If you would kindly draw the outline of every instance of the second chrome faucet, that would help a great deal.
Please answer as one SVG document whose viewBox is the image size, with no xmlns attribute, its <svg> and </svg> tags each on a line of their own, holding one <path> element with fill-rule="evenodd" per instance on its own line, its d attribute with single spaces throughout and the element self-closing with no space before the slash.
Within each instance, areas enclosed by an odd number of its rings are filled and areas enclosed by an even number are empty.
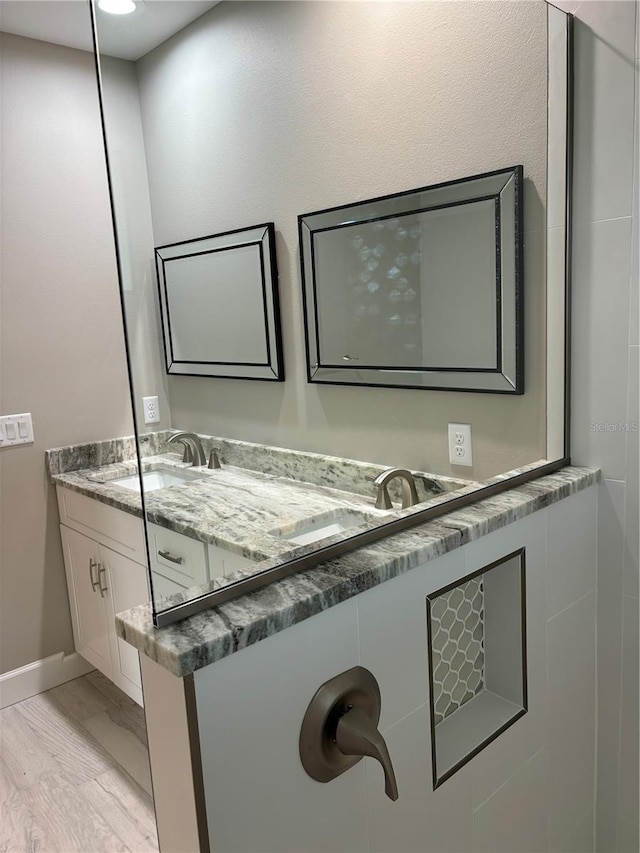
<svg viewBox="0 0 640 853">
<path fill-rule="evenodd" d="M 183 462 L 190 463 L 194 466 L 205 466 L 207 462 L 200 438 L 197 434 L 188 432 L 177 432 L 168 439 L 168 445 L 175 442 L 184 445 Z"/>
<path fill-rule="evenodd" d="M 388 490 L 388 485 L 393 479 L 397 478 L 401 480 L 402 490 L 402 509 L 415 505 L 419 502 L 414 476 L 409 470 L 401 468 L 390 468 L 380 474 L 374 481 L 375 484 L 378 488 L 377 497 L 375 505 L 377 509 L 392 509 L 393 507 Z"/>
</svg>

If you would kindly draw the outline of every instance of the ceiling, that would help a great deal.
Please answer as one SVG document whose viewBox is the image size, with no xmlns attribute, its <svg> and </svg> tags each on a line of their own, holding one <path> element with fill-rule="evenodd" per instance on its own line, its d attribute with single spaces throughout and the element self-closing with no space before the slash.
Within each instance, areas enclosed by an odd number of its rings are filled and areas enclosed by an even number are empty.
<svg viewBox="0 0 640 853">
<path fill-rule="evenodd" d="M 112 56 L 135 61 L 217 4 L 221 0 L 181 0 L 175 3 L 164 0 L 145 0 L 136 12 L 128 16 L 109 15 L 96 8 L 101 52 Z M 90 51 L 92 46 L 89 5 L 88 0 L 0 0 L 0 27 L 1 31 L 78 49 Z M 139 22 L 145 26 L 135 26 Z"/>
</svg>

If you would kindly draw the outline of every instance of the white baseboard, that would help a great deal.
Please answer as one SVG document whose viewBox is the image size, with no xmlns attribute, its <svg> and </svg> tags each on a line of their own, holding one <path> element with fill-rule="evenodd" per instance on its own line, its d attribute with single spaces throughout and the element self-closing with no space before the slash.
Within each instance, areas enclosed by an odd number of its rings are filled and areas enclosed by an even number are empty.
<svg viewBox="0 0 640 853">
<path fill-rule="evenodd" d="M 95 668 L 75 652 L 68 655 L 61 652 L 0 675 L 0 709 L 16 703 L 92 671 Z"/>
</svg>

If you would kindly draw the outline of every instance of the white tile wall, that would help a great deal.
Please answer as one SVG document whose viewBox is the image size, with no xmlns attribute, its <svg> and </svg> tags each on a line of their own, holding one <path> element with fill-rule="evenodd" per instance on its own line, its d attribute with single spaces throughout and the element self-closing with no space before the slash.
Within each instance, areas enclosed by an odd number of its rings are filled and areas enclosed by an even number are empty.
<svg viewBox="0 0 640 853">
<path fill-rule="evenodd" d="M 348 850 L 357 853 L 368 850 L 365 768 L 363 761 L 329 784 L 317 783 L 306 774 L 299 760 L 298 743 L 300 727 L 309 702 L 323 682 L 358 663 L 356 600 L 352 599 L 196 673 L 195 677 L 206 796 L 213 850 L 229 853 L 304 851 L 323 853 Z"/>
<path fill-rule="evenodd" d="M 578 598 L 594 590 L 596 583 L 596 539 L 597 505 L 589 489 L 575 496 L 575 500 L 558 505 L 549 513 L 548 526 L 548 567 L 546 583 L 547 613 L 548 619 L 556 615 Z"/>
<path fill-rule="evenodd" d="M 620 760 L 618 794 L 618 818 L 637 826 L 638 821 L 639 783 L 640 758 L 638 744 L 639 703 L 637 690 L 625 689 L 622 694 L 621 703 L 621 715 Z M 623 683 L 629 681 L 628 673 L 638 673 L 639 665 L 638 644 L 639 640 L 638 627 L 638 599 L 625 595 L 623 613 Z M 636 834 L 636 849 L 640 846 Z"/>
<path fill-rule="evenodd" d="M 577 463 L 601 466 L 605 480 L 600 489 L 598 528 L 598 763 L 596 806 L 597 850 L 606 853 L 627 850 L 630 843 L 638 850 L 638 798 L 632 804 L 626 795 L 637 785 L 638 766 L 631 768 L 627 757 L 637 755 L 638 729 L 625 724 L 638 693 L 637 636 L 638 569 L 638 433 L 619 431 L 596 433 L 589 428 L 592 421 L 638 423 L 638 179 L 640 16 L 637 3 L 596 1 L 574 4 L 576 23 L 575 209 L 572 427 L 572 458 Z"/>
<path fill-rule="evenodd" d="M 602 630 L 598 632 L 598 647 L 600 703 L 606 706 L 619 704 L 621 671 L 622 609 L 622 568 L 624 545 L 624 515 L 626 484 L 620 481 L 606 480 L 599 489 L 598 546 L 598 562 L 602 572 L 606 571 L 606 583 L 601 583 L 598 590 L 597 617 L 600 624 L 609 626 L 606 631 Z"/>
<path fill-rule="evenodd" d="M 619 817 L 617 829 L 617 849 L 618 853 L 637 853 L 639 848 L 638 839 L 638 828 L 636 822 L 629 822 Z"/>
<path fill-rule="evenodd" d="M 412 571 L 361 594 L 357 599 L 360 663 L 374 672 L 381 688 L 382 701 L 380 727 L 383 733 L 394 724 L 428 701 L 428 668 L 425 650 L 427 646 L 426 613 L 427 586 L 424 573 Z M 445 556 L 446 568 L 453 573 L 464 572 L 464 556 L 458 551 Z M 403 631 L 398 629 L 400 617 L 403 621 Z"/>
<path fill-rule="evenodd" d="M 549 849 L 557 853 L 564 853 L 574 845 L 576 831 L 586 812 L 591 811 L 594 793 L 595 747 L 595 698 L 596 678 L 594 662 L 595 646 L 595 592 L 593 591 L 550 620 L 547 627 L 548 656 L 549 720 L 548 739 L 550 773 L 548 791 L 549 817 Z"/>
<path fill-rule="evenodd" d="M 575 164 L 574 222 L 587 223 L 631 215 L 632 198 L 631 167 L 633 155 L 633 41 L 635 29 L 635 5 L 633 0 L 589 0 L 580 4 L 576 12 L 575 67 L 576 91 L 574 122 L 576 145 Z"/>
<path fill-rule="evenodd" d="M 638 529 L 639 507 L 639 456 L 640 432 L 633 432 L 628 435 L 626 475 L 625 523 L 627 534 L 624 540 L 624 594 L 639 597 L 639 542 Z M 633 344 L 629 349 L 628 411 L 627 422 L 640 425 L 639 408 L 639 388 L 640 384 L 639 367 L 639 347 Z"/>
<path fill-rule="evenodd" d="M 547 673 L 546 622 L 547 528 L 549 513 L 544 511 L 470 544 L 468 559 L 479 566 L 486 565 L 524 545 L 526 550 L 527 663 L 528 677 L 528 713 L 478 755 L 469 766 L 472 779 L 474 808 L 480 807 L 496 790 L 545 745 L 547 736 L 547 712 L 548 706 Z"/>
<path fill-rule="evenodd" d="M 444 853 L 448 851 L 584 851 L 592 849 L 595 760 L 595 620 L 594 523 L 598 489 L 594 487 L 418 568 L 196 673 L 196 689 L 212 850 L 218 852 L 305 850 L 350 853 L 356 851 Z M 526 569 L 529 712 L 434 791 L 432 777 L 426 633 L 426 595 L 524 546 L 526 550 Z M 394 764 L 400 797 L 396 803 L 385 797 L 382 770 L 373 759 L 366 759 L 326 785 L 306 777 L 298 755 L 299 729 L 309 701 L 323 681 L 359 663 L 369 669 L 379 682 L 382 699 L 381 727 Z M 564 606 L 559 613 L 547 585 L 556 584 Z"/>
<path fill-rule="evenodd" d="M 579 461 L 589 460 L 603 468 L 606 477 L 624 479 L 626 458 L 627 432 L 616 427 L 626 421 L 627 409 L 628 331 L 631 220 L 628 216 L 612 220 L 578 224 L 574 228 L 573 319 L 575 327 L 572 368 L 573 394 L 572 419 L 573 426 L 572 457 Z"/>
<path fill-rule="evenodd" d="M 370 762 L 367 767 L 367 781 L 370 806 L 369 816 L 371 853 L 447 853 L 457 851 L 464 853 L 473 849 L 473 820 L 470 776 L 467 768 L 462 769 L 436 791 L 432 791 L 431 763 L 431 750 L 429 738 L 429 710 L 424 705 L 384 733 L 390 753 L 397 767 L 400 798 L 394 804 L 381 794 L 381 770 Z"/>
<path fill-rule="evenodd" d="M 548 783 L 548 752 L 543 749 L 538 752 L 481 806 L 474 813 L 474 851 L 481 853 L 528 853 L 548 850 L 546 810 L 546 791 Z"/>
<path fill-rule="evenodd" d="M 622 614 L 622 564 L 625 493 L 626 487 L 624 482 L 608 480 L 599 486 L 598 563 L 601 572 L 606 565 L 606 583 L 599 583 L 597 602 L 598 698 L 598 716 L 597 735 L 598 743 L 610 747 L 599 749 L 597 769 L 597 790 L 598 810 L 596 850 L 614 850 L 615 830 L 618 787 L 618 741 L 620 725 Z"/>
</svg>

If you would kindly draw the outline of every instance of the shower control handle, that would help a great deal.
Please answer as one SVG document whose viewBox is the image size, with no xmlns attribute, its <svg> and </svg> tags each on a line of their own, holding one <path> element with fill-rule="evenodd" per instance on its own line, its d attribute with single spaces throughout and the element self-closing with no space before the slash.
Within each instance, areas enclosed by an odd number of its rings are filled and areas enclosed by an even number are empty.
<svg viewBox="0 0 640 853">
<path fill-rule="evenodd" d="M 385 778 L 385 793 L 393 801 L 398 800 L 398 788 L 390 756 L 384 739 L 378 730 L 374 721 L 359 708 L 353 707 L 339 718 L 336 728 L 336 744 L 338 748 L 344 755 L 374 757 L 383 767 Z"/>
<path fill-rule="evenodd" d="M 390 756 L 385 742 L 377 727 L 380 716 L 381 702 L 379 686 L 371 672 L 359 665 L 325 682 L 316 692 L 308 706 L 301 727 L 299 745 L 300 759 L 305 770 L 310 777 L 319 782 L 328 782 L 340 775 L 366 756 L 376 759 L 383 767 L 385 778 L 385 793 L 393 801 L 398 800 L 398 789 Z"/>
</svg>

